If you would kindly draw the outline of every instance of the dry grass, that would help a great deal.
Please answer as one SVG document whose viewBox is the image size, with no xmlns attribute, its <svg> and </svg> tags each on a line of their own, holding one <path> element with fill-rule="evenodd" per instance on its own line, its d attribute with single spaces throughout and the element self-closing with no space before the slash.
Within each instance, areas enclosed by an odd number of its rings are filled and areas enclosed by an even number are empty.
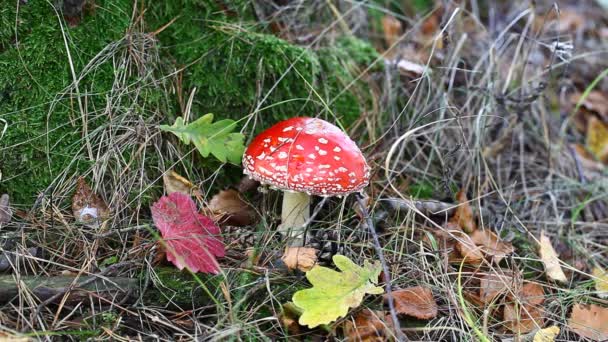
<svg viewBox="0 0 608 342">
<path fill-rule="evenodd" d="M 500 318 L 498 303 L 479 309 L 462 293 L 478 287 L 480 274 L 507 274 L 509 278 L 523 278 L 543 284 L 546 297 L 544 307 L 545 324 L 562 326 L 558 340 L 582 340 L 579 336 L 564 328 L 572 302 L 602 302 L 593 295 L 590 270 L 595 265 L 608 265 L 606 239 L 608 228 L 608 186 L 603 175 L 583 167 L 568 145 L 585 139 L 572 126 L 566 95 L 576 90 L 571 75 L 593 61 L 593 55 L 607 52 L 606 45 L 579 42 L 590 37 L 584 32 L 557 32 L 554 21 L 540 22 L 536 16 L 554 8 L 531 8 L 527 2 L 494 8 L 495 17 L 480 19 L 476 8 L 464 8 L 448 1 L 429 15 L 444 23 L 422 41 L 420 29 L 426 18 L 405 17 L 403 13 L 391 13 L 411 25 L 384 54 L 393 56 L 415 45 L 428 71 L 418 76 L 404 75 L 387 64 L 381 73 L 359 70 L 359 77 L 368 82 L 373 101 L 348 133 L 363 146 L 375 173 L 367 193 L 395 288 L 423 285 L 431 288 L 440 307 L 440 316 L 427 322 L 404 320 L 401 325 L 410 339 L 428 341 L 501 340 L 513 337 Z M 240 250 L 231 251 L 223 264 L 226 271 L 215 283 L 199 277 L 212 296 L 199 289 L 191 295 L 214 298 L 193 308 L 176 301 L 172 304 L 155 305 L 142 289 L 156 288 L 170 300 L 178 291 L 155 273 L 157 248 L 147 205 L 161 195 L 162 173 L 177 167 L 204 190 L 203 201 L 212 198 L 219 171 L 207 175 L 197 166 L 191 149 L 161 135 L 156 125 L 168 121 L 161 108 L 141 107 L 147 89 L 162 87 L 166 102 L 175 97 L 175 72 L 168 71 L 159 56 L 157 42 L 135 18 L 131 31 L 99 53 L 74 79 L 86 77 L 108 60 L 117 67 L 114 90 L 109 94 L 80 96 L 83 126 L 93 116 L 107 117 L 107 123 L 83 136 L 80 157 L 95 161 L 84 174 L 73 173 L 71 167 L 57 177 L 33 208 L 24 211 L 1 231 L 2 238 L 11 240 L 1 251 L 20 255 L 10 266 L 9 277 L 66 275 L 79 276 L 98 275 L 111 264 L 117 265 L 100 276 L 135 278 L 142 298 L 127 301 L 123 296 L 104 298 L 89 296 L 80 302 L 43 305 L 22 283 L 17 299 L 1 308 L 0 329 L 9 333 L 46 339 L 153 340 L 238 340 L 286 339 L 289 334 L 278 319 L 282 304 L 307 283 L 301 274 L 287 273 L 276 260 L 286 242 L 275 233 L 280 197 L 275 191 L 246 194 L 261 218 L 255 229 L 258 259 L 253 267 Z M 427 202 L 415 202 L 412 208 L 391 206 L 389 200 L 410 203 L 414 187 L 423 187 L 432 199 L 455 206 L 455 190 L 464 188 L 479 219 L 479 229 L 491 229 L 515 246 L 517 252 L 499 265 L 487 261 L 474 268 L 448 262 L 445 253 L 420 242 L 432 232 L 445 226 L 445 217 L 424 210 Z M 319 31 L 308 47 L 328 45 L 335 36 L 352 33 L 382 46 L 381 34 L 363 20 L 374 10 L 389 14 L 393 9 L 370 3 L 315 1 L 313 7 L 303 4 L 275 8 L 271 18 L 287 23 L 294 43 Z M 376 258 L 370 239 L 356 212 L 354 198 L 324 200 L 311 229 L 335 232 L 342 252 L 358 261 Z M 74 224 L 68 206 L 78 176 L 85 176 L 112 209 L 112 219 L 97 232 Z M 534 245 L 542 229 L 571 257 L 562 264 L 570 280 L 568 284 L 556 285 L 546 279 Z M 259 106 L 241 121 L 248 136 L 263 121 L 266 94 L 260 94 Z M 551 44 L 569 41 L 588 49 L 555 52 Z M 87 104 L 87 96 L 106 96 L 106 106 L 94 108 Z M 76 97 L 78 81 L 57 97 Z M 371 298 L 364 305 L 379 309 L 381 301 Z M 331 120 L 338 112 L 310 113 Z M 311 9 L 324 14 L 317 20 L 308 19 Z M 139 75 L 138 83 L 124 83 L 133 74 Z M 316 337 L 328 333 L 319 330 L 305 333 Z M 264 2 L 255 3 L 266 12 Z"/>
</svg>

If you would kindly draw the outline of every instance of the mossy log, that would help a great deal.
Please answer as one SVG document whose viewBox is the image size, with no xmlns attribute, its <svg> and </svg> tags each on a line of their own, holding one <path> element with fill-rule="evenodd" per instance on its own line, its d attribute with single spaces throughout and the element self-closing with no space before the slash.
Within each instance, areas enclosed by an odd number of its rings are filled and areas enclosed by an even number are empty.
<svg viewBox="0 0 608 342">
<path fill-rule="evenodd" d="M 0 275 L 0 303 L 3 304 L 16 299 L 20 293 L 27 290 L 42 302 L 49 300 L 52 302 L 57 303 L 63 300 L 63 294 L 67 293 L 66 304 L 75 304 L 86 300 L 94 294 L 93 298 L 103 298 L 111 302 L 119 302 L 125 304 L 132 304 L 141 298 L 144 304 L 164 307 L 169 306 L 176 306 L 184 308 L 201 307 L 213 302 L 202 286 L 201 283 L 210 290 L 212 294 L 219 295 L 219 283 L 222 277 L 198 275 L 200 283 L 190 273 L 168 268 L 161 268 L 156 271 L 156 282 L 150 282 L 146 288 L 142 279 L 125 277 L 73 276 L 54 276 L 50 277 L 34 276 L 22 276 L 17 278 L 13 275 Z"/>
</svg>

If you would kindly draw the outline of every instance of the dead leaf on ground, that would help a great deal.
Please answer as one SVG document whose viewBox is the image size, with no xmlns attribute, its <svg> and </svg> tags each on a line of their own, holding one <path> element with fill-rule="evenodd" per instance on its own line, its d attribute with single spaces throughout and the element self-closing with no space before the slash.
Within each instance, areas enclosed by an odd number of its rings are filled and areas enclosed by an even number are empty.
<svg viewBox="0 0 608 342">
<path fill-rule="evenodd" d="M 301 333 L 301 328 L 298 323 L 298 319 L 302 312 L 293 302 L 288 302 L 282 305 L 281 313 L 279 315 L 279 320 L 288 331 L 291 335 L 296 336 Z"/>
<path fill-rule="evenodd" d="M 601 268 L 597 266 L 594 268 L 592 273 L 595 278 L 594 280 L 597 293 L 598 296 L 605 299 L 608 298 L 608 272 Z"/>
<path fill-rule="evenodd" d="M 560 332 L 560 328 L 556 326 L 552 326 L 540 330 L 535 333 L 533 340 L 533 342 L 554 342 L 556 337 L 558 336 Z"/>
<path fill-rule="evenodd" d="M 255 220 L 255 211 L 248 203 L 243 200 L 238 192 L 233 189 L 220 191 L 212 198 L 207 207 L 216 217 L 218 222 L 224 225 L 241 226 L 251 225 Z"/>
<path fill-rule="evenodd" d="M 395 305 L 395 309 L 399 314 L 403 314 L 420 319 L 430 319 L 436 317 L 438 313 L 438 308 L 430 288 L 419 286 L 407 288 L 393 291 L 392 293 Z M 385 293 L 384 298 L 388 301 L 387 296 Z"/>
<path fill-rule="evenodd" d="M 346 320 L 343 327 L 344 331 L 344 334 L 348 341 L 375 342 L 379 342 L 386 341 L 390 333 L 386 334 L 391 324 L 390 316 L 380 311 L 373 311 L 367 308 L 360 311 L 354 316 L 354 320 Z"/>
<path fill-rule="evenodd" d="M 497 297 L 507 292 L 512 287 L 514 282 L 513 278 L 505 275 L 495 274 L 486 274 L 481 277 L 480 282 L 480 292 L 479 292 L 481 301 L 485 304 L 489 304 L 493 302 Z"/>
<path fill-rule="evenodd" d="M 83 177 L 80 177 L 77 182 L 76 189 L 72 198 L 72 209 L 75 220 L 80 223 L 92 228 L 99 228 L 100 224 L 110 216 L 110 211 L 107 205 L 100 196 L 94 193 Z"/>
<path fill-rule="evenodd" d="M 522 287 L 519 292 L 518 296 L 520 301 L 525 305 L 541 305 L 545 299 L 545 295 L 543 287 L 539 283 L 533 282 L 526 282 Z"/>
<path fill-rule="evenodd" d="M 539 252 L 541 260 L 545 266 L 546 273 L 548 278 L 552 280 L 565 283 L 567 279 L 561 267 L 558 256 L 553 247 L 550 240 L 544 233 L 542 230 L 540 238 Z"/>
<path fill-rule="evenodd" d="M 169 194 L 176 192 L 182 193 L 187 195 L 202 196 L 202 192 L 190 181 L 184 177 L 172 170 L 171 170 L 163 174 L 163 181 L 166 193 Z"/>
<path fill-rule="evenodd" d="M 608 319 L 608 308 L 593 304 L 590 305 L 576 304 L 573 307 L 571 315 L 568 321 L 568 327 L 579 335 L 596 341 L 603 341 L 608 340 Z"/>
<path fill-rule="evenodd" d="M 589 112 L 593 112 L 598 114 L 604 121 L 608 121 L 608 96 L 604 92 L 595 90 L 597 91 L 591 91 L 582 101 L 580 106 L 585 109 Z M 576 107 L 583 95 L 582 93 L 575 93 L 571 95 L 570 100 L 573 106 Z M 587 115 L 590 113 L 586 113 Z"/>
<path fill-rule="evenodd" d="M 593 154 L 588 151 L 585 147 L 580 144 L 571 144 L 570 146 L 573 150 L 576 155 L 576 157 L 580 163 L 584 173 L 585 177 L 590 180 L 601 176 L 600 172 L 601 173 L 605 167 L 602 163 L 598 162 Z"/>
<path fill-rule="evenodd" d="M 10 203 L 9 196 L 8 194 L 3 194 L 0 198 L 0 227 L 4 224 L 10 223 L 10 222 L 12 218 L 12 211 L 10 207 Z"/>
<path fill-rule="evenodd" d="M 591 116 L 589 120 L 587 128 L 586 145 L 590 152 L 600 161 L 604 163 L 608 163 L 608 124 L 606 124 L 601 121 L 594 116 Z"/>
<path fill-rule="evenodd" d="M 314 266 L 317 264 L 317 255 L 318 251 L 316 249 L 308 247 L 287 247 L 281 259 L 290 270 L 294 270 L 297 269 L 303 272 L 309 271 Z"/>
<path fill-rule="evenodd" d="M 481 246 L 483 252 L 488 256 L 490 256 L 498 263 L 505 257 L 509 255 L 515 251 L 511 243 L 499 240 L 501 239 L 493 232 L 489 229 L 485 229 L 483 230 L 478 230 L 474 231 L 471 235 L 472 240 L 477 246 Z"/>
<path fill-rule="evenodd" d="M 517 334 L 526 334 L 542 326 L 543 324 L 543 318 L 542 309 L 535 306 L 515 304 L 513 303 L 506 303 L 504 308 L 503 317 L 504 323 L 507 329 Z"/>
<path fill-rule="evenodd" d="M 454 214 L 450 220 L 450 222 L 455 223 L 467 233 L 471 233 L 477 230 L 477 226 L 475 222 L 473 211 L 467 198 L 466 194 L 464 190 L 460 190 L 457 195 L 457 199 L 459 204 Z"/>
<path fill-rule="evenodd" d="M 484 258 L 481 247 L 477 246 L 470 236 L 462 233 L 457 235 L 456 242 L 456 248 L 460 254 L 464 258 L 464 262 L 469 263 L 476 264 L 481 263 Z"/>
<path fill-rule="evenodd" d="M 398 39 L 402 33 L 402 26 L 400 21 L 391 15 L 387 14 L 382 19 L 382 25 L 384 34 L 384 38 L 387 48 L 391 47 Z"/>
</svg>

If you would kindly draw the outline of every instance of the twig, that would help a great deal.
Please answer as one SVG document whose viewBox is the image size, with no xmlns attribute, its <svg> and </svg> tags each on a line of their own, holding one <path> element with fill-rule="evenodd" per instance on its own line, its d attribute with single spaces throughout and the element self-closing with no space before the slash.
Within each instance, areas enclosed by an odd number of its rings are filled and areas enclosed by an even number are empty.
<svg viewBox="0 0 608 342">
<path fill-rule="evenodd" d="M 398 320 L 394 304 L 394 299 L 392 294 L 390 274 L 386 262 L 379 239 L 372 220 L 366 207 L 363 196 L 361 194 L 357 194 L 356 196 L 358 204 L 374 241 L 374 247 L 379 258 L 383 269 L 383 277 L 386 285 L 386 289 L 390 313 L 393 321 L 393 325 L 395 329 L 396 335 L 398 341 L 407 341 L 406 337 L 401 330 L 399 320 Z"/>
</svg>

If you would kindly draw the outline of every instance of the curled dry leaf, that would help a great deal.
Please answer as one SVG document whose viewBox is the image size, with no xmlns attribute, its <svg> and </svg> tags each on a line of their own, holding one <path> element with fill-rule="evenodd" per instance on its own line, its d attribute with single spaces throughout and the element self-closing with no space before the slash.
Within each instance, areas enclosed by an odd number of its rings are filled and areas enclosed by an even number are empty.
<svg viewBox="0 0 608 342">
<path fill-rule="evenodd" d="M 536 332 L 533 338 L 533 342 L 554 342 L 556 337 L 558 336 L 560 332 L 560 328 L 556 326 L 552 326 L 540 330 Z"/>
<path fill-rule="evenodd" d="M 182 193 L 182 194 L 198 196 L 202 195 L 201 191 L 191 182 L 189 180 L 172 170 L 171 170 L 163 174 L 163 181 L 166 193 L 169 194 L 176 192 Z"/>
<path fill-rule="evenodd" d="M 482 262 L 484 258 L 481 247 L 477 246 L 469 235 L 462 233 L 457 235 L 456 242 L 456 248 L 466 263 L 478 264 Z"/>
<path fill-rule="evenodd" d="M 252 224 L 255 219 L 255 211 L 249 204 L 242 199 L 237 191 L 233 189 L 220 191 L 212 198 L 207 207 L 217 218 L 217 219 L 221 224 L 237 226 L 246 226 Z"/>
<path fill-rule="evenodd" d="M 598 296 L 605 299 L 608 298 L 608 272 L 603 269 L 599 267 L 595 267 L 592 273 L 594 277 L 596 291 Z"/>
<path fill-rule="evenodd" d="M 608 340 L 608 319 L 608 308 L 593 304 L 589 305 L 575 304 L 572 310 L 572 312 L 568 321 L 568 327 L 580 336 L 588 338 L 595 341 L 604 341 Z"/>
<path fill-rule="evenodd" d="M 479 292 L 481 301 L 485 304 L 489 304 L 493 302 L 498 296 L 507 292 L 509 288 L 512 288 L 514 282 L 513 278 L 505 275 L 493 274 L 486 274 L 481 277 L 480 284 L 480 292 Z"/>
<path fill-rule="evenodd" d="M 400 21 L 391 15 L 387 14 L 382 19 L 382 25 L 384 33 L 384 39 L 386 43 L 387 47 L 391 47 L 398 39 L 402 32 L 402 26 Z"/>
<path fill-rule="evenodd" d="M 541 260 L 545 266 L 546 273 L 548 278 L 555 281 L 564 283 L 568 281 L 561 267 L 557 254 L 554 249 L 549 238 L 545 234 L 542 230 L 540 238 L 539 252 Z"/>
<path fill-rule="evenodd" d="M 297 307 L 293 302 L 288 302 L 282 305 L 281 312 L 278 317 L 279 320 L 291 335 L 295 336 L 301 334 L 301 328 L 298 323 L 298 319 L 303 311 Z"/>
<path fill-rule="evenodd" d="M 76 189 L 72 198 L 72 209 L 74 217 L 76 221 L 92 228 L 98 228 L 102 222 L 109 218 L 110 214 L 110 211 L 107 205 L 100 196 L 94 193 L 83 177 L 80 177 L 77 182 Z"/>
<path fill-rule="evenodd" d="M 438 308 L 430 288 L 419 286 L 407 288 L 393 291 L 392 293 L 395 304 L 395 309 L 399 314 L 403 314 L 421 319 L 430 319 L 436 317 L 438 313 Z M 387 294 L 383 297 L 387 300 Z"/>
<path fill-rule="evenodd" d="M 587 128 L 587 134 L 586 141 L 587 147 L 592 154 L 600 161 L 604 163 L 608 163 L 608 125 L 604 123 L 595 117 L 593 115 L 589 120 Z"/>
<path fill-rule="evenodd" d="M 9 196 L 8 194 L 3 194 L 0 198 L 0 227 L 4 224 L 10 223 L 12 216 L 12 211 L 10 207 L 10 203 Z"/>
<path fill-rule="evenodd" d="M 514 303 L 506 303 L 504 309 L 503 317 L 504 323 L 507 329 L 517 334 L 525 334 L 539 328 L 543 325 L 543 318 L 542 309 L 536 306 L 522 305 Z"/>
<path fill-rule="evenodd" d="M 471 233 L 477 230 L 477 226 L 474 218 L 473 211 L 469 203 L 464 190 L 460 190 L 457 195 L 457 198 L 459 205 L 450 221 L 451 222 L 456 224 L 466 232 Z"/>
<path fill-rule="evenodd" d="M 501 241 L 499 237 L 495 233 L 489 229 L 485 229 L 483 230 L 478 230 L 474 231 L 471 235 L 472 240 L 477 246 L 481 246 L 483 251 L 485 255 L 490 256 L 497 262 L 499 262 L 505 257 L 510 254 L 514 252 L 514 249 L 510 242 Z"/>
<path fill-rule="evenodd" d="M 344 334 L 348 341 L 375 342 L 379 342 L 386 341 L 390 335 L 389 330 L 391 325 L 390 315 L 386 315 L 384 312 L 371 310 L 366 308 L 360 311 L 354 316 L 354 320 L 346 320 L 343 327 L 344 331 Z"/>
<path fill-rule="evenodd" d="M 317 255 L 318 251 L 316 249 L 308 247 L 287 247 L 281 259 L 290 270 L 293 270 L 297 269 L 304 272 L 309 271 L 312 267 L 316 265 L 317 261 Z"/>
<path fill-rule="evenodd" d="M 519 299 L 522 304 L 527 305 L 541 305 L 545 299 L 545 295 L 543 287 L 539 283 L 531 282 L 526 282 L 521 288 L 518 294 Z"/>
<path fill-rule="evenodd" d="M 595 90 L 590 92 L 583 100 L 580 104 L 580 106 L 588 111 L 586 114 L 591 114 L 588 112 L 593 112 L 598 114 L 604 121 L 608 121 L 608 96 L 603 92 Z M 570 100 L 573 106 L 578 105 L 582 98 L 582 93 L 575 93 L 571 96 Z"/>
</svg>

